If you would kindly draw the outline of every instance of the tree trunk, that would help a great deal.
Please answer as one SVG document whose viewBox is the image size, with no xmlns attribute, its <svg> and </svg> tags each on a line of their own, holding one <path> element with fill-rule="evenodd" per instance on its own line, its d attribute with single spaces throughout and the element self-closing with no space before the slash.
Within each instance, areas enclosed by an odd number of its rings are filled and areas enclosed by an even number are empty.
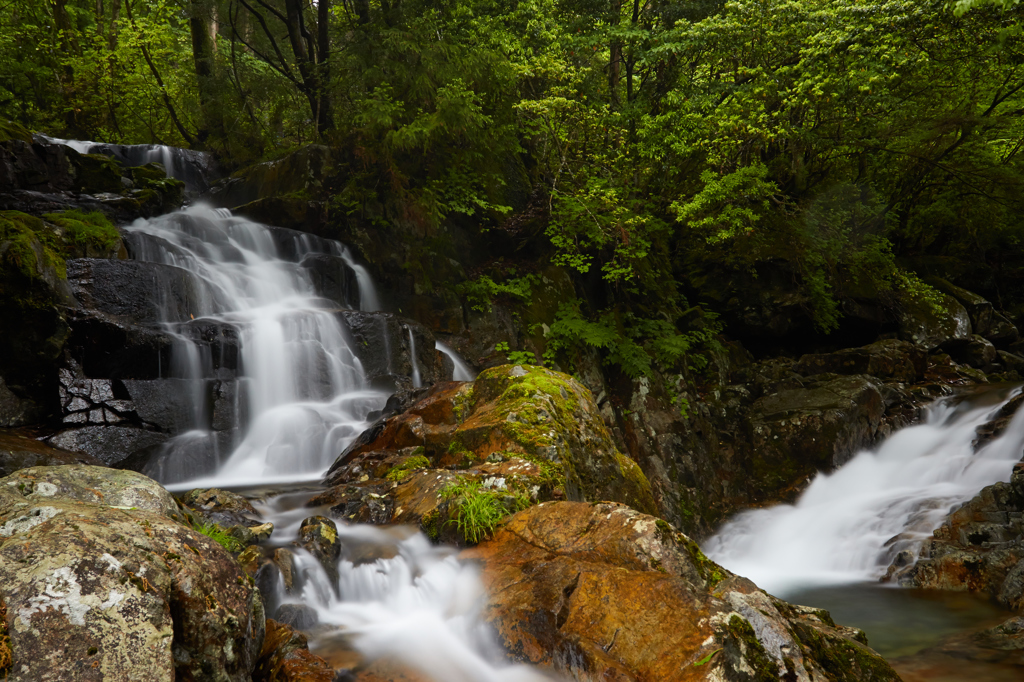
<svg viewBox="0 0 1024 682">
<path fill-rule="evenodd" d="M 193 53 L 194 68 L 197 78 L 200 109 L 200 122 L 197 138 L 200 144 L 206 146 L 208 139 L 212 136 L 219 139 L 223 137 L 223 127 L 216 102 L 217 94 L 214 41 L 211 37 L 214 23 L 214 12 L 211 0 L 191 0 L 189 23 Z"/>
</svg>

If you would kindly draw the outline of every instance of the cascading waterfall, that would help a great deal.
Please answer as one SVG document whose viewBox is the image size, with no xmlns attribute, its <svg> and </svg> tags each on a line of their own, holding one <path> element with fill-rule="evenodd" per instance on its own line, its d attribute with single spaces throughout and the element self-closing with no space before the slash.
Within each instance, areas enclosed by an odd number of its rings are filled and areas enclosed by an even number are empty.
<svg viewBox="0 0 1024 682">
<path fill-rule="evenodd" d="M 157 162 L 163 164 L 167 176 L 184 182 L 188 191 L 198 194 L 209 189 L 209 156 L 200 152 L 157 144 L 143 145 L 119 145 L 90 141 L 61 139 L 39 134 L 38 138 L 49 144 L 61 144 L 69 147 L 82 154 L 103 154 L 114 158 L 126 167 L 141 166 L 151 162 Z"/>
<path fill-rule="evenodd" d="M 187 483 L 192 486 L 253 484 L 270 481 L 314 479 L 329 465 L 346 444 L 366 426 L 366 414 L 382 405 L 387 394 L 367 388 L 363 370 L 337 314 L 337 305 L 317 296 L 307 270 L 301 264 L 304 258 L 319 251 L 342 258 L 342 246 L 298 233 L 283 244 L 270 229 L 221 210 L 197 207 L 151 220 L 139 220 L 125 229 L 135 259 L 175 266 L 191 274 L 194 284 L 186 320 L 180 309 L 167 311 L 166 326 L 180 338 L 181 373 L 200 389 L 211 371 L 196 352 L 185 331 L 196 324 L 209 323 L 237 330 L 244 400 L 248 416 L 240 442 L 213 477 L 195 477 L 206 472 L 187 469 L 191 463 L 183 451 L 194 451 L 200 441 L 218 437 L 200 422 L 167 443 L 161 470 L 154 473 L 165 483 Z"/>
<path fill-rule="evenodd" d="M 975 428 L 991 419 L 1000 406 L 950 398 L 942 400 L 931 408 L 924 423 L 897 431 L 874 451 L 863 451 L 833 474 L 819 474 L 795 504 L 748 511 L 738 515 L 705 544 L 705 553 L 725 567 L 756 582 L 761 587 L 781 596 L 814 585 L 849 583 L 880 578 L 897 552 L 906 549 L 917 550 L 950 510 L 969 499 L 985 486 L 1008 478 L 1024 447 L 1024 411 L 1018 411 L 1002 435 L 974 451 Z"/>
<path fill-rule="evenodd" d="M 199 206 L 155 219 L 138 221 L 126 228 L 126 240 L 135 259 L 174 266 L 191 274 L 187 297 L 166 295 L 164 327 L 178 339 L 173 356 L 173 375 L 192 381 L 196 411 L 192 429 L 171 439 L 157 458 L 162 467 L 153 474 L 170 488 L 266 486 L 318 478 L 345 446 L 368 425 L 366 415 L 382 406 L 388 393 L 371 389 L 339 316 L 338 304 L 318 296 L 306 265 L 325 254 L 352 264 L 351 254 L 340 244 L 297 233 L 268 228 L 222 211 Z M 454 549 L 434 546 L 423 535 L 407 528 L 389 529 L 338 524 L 343 547 L 376 545 L 378 560 L 361 564 L 343 556 L 338 563 L 338 585 L 311 555 L 294 545 L 302 518 L 317 513 L 303 505 L 307 494 L 270 495 L 260 506 L 264 517 L 275 524 L 274 542 L 293 549 L 298 587 L 289 594 L 268 595 L 269 607 L 280 601 L 302 603 L 315 611 L 318 624 L 310 628 L 313 649 L 328 655 L 339 640 L 369 661 L 382 657 L 405 665 L 438 682 L 538 682 L 549 678 L 528 668 L 502 665 L 503 656 L 493 645 L 479 615 L 484 593 L 474 567 L 457 560 Z M 205 421 L 205 385 L 215 373 L 211 361 L 193 341 L 197 326 L 236 329 L 238 342 L 239 398 L 248 416 L 240 427 L 239 439 L 213 473 L 196 477 L 196 453 L 214 451 L 218 436 Z M 359 287 L 360 308 L 380 306 L 367 272 L 351 267 Z M 420 385 L 413 330 L 406 326 L 414 369 L 414 385 Z"/>
</svg>

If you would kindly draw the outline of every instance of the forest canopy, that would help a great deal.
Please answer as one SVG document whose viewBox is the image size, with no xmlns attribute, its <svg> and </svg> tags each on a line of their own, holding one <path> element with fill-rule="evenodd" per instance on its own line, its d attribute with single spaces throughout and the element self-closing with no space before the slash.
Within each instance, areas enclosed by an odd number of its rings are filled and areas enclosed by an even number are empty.
<svg viewBox="0 0 1024 682">
<path fill-rule="evenodd" d="M 713 315 L 694 327 L 693 302 L 729 307 L 725 283 L 780 275 L 796 285 L 817 334 L 840 329 L 847 298 L 929 296 L 918 272 L 922 259 L 966 253 L 990 273 L 980 289 L 1003 305 L 999 253 L 1018 244 L 1022 233 L 1024 65 L 1019 6 L 1013 3 L 833 0 L 647 1 L 633 0 L 9 0 L 0 19 L 0 115 L 56 136 L 126 143 L 161 143 L 213 151 L 229 169 L 276 156 L 312 141 L 333 146 L 349 161 L 347 178 L 334 200 L 347 211 L 398 204 L 427 223 L 469 219 L 481 229 L 499 228 L 528 209 L 541 211 L 550 261 L 603 284 L 600 297 L 565 304 L 555 321 L 564 341 L 604 348 L 629 375 L 641 375 L 653 362 L 671 366 L 714 328 Z M 514 272 L 488 274 L 494 286 L 518 287 Z"/>
</svg>

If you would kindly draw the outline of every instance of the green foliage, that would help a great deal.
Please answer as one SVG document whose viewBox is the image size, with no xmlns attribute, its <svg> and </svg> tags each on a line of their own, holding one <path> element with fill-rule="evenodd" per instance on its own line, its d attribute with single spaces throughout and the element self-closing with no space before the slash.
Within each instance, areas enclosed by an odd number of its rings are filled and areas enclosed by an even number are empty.
<svg viewBox="0 0 1024 682">
<path fill-rule="evenodd" d="M 511 268 L 505 272 L 500 280 L 496 282 L 490 275 L 484 274 L 472 280 L 468 280 L 459 284 L 455 288 L 456 292 L 465 296 L 472 309 L 478 312 L 485 313 L 490 311 L 493 301 L 503 298 L 516 303 L 524 303 L 529 301 L 533 294 L 533 287 L 540 283 L 537 275 L 527 274 L 516 278 L 516 270 Z"/>
<path fill-rule="evenodd" d="M 664 319 L 641 317 L 631 312 L 620 313 L 610 310 L 603 312 L 595 320 L 583 317 L 581 300 L 563 302 L 545 334 L 547 341 L 545 360 L 553 363 L 560 354 L 579 346 L 586 346 L 605 351 L 606 362 L 617 365 L 630 378 L 650 377 L 655 363 L 666 369 L 681 367 L 700 371 L 709 364 L 703 352 L 717 348 L 716 336 L 720 331 L 720 327 L 712 314 L 704 314 L 705 328 L 681 332 L 676 324 Z"/>
<path fill-rule="evenodd" d="M 521 365 L 537 365 L 538 361 L 535 353 L 527 351 L 512 351 L 509 346 L 508 342 L 500 342 L 495 345 L 495 351 L 501 353 L 505 354 L 508 364 Z"/>
<path fill-rule="evenodd" d="M 204 522 L 197 525 L 192 525 L 193 529 L 215 541 L 228 551 L 234 553 L 240 552 L 246 548 L 240 540 L 229 534 L 227 530 L 221 526 L 213 522 Z"/>
<path fill-rule="evenodd" d="M 526 508 L 530 505 L 530 498 L 523 492 L 514 493 L 506 490 L 486 488 L 478 481 L 461 480 L 451 483 L 441 490 L 440 495 L 441 499 L 449 501 L 454 511 L 454 518 L 448 522 L 454 522 L 465 539 L 472 544 L 479 543 L 493 532 L 506 516 Z"/>
</svg>

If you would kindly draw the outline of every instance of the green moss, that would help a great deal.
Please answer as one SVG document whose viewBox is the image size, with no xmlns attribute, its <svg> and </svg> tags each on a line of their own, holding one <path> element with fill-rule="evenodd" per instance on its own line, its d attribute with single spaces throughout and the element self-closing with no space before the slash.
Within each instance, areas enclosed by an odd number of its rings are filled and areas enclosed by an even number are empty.
<svg viewBox="0 0 1024 682">
<path fill-rule="evenodd" d="M 124 187 L 121 181 L 121 168 L 112 158 L 99 154 L 82 154 L 71 158 L 76 169 L 77 185 L 80 190 L 89 193 L 104 192 L 118 194 L 123 193 Z"/>
<path fill-rule="evenodd" d="M 0 142 L 4 142 L 13 139 L 17 139 L 32 144 L 32 136 L 30 131 L 26 128 L 18 123 L 5 119 L 0 118 Z"/>
<path fill-rule="evenodd" d="M 754 673 L 753 680 L 760 682 L 777 682 L 779 675 L 778 666 L 761 644 L 749 622 L 737 615 L 733 615 L 728 622 L 727 630 L 732 637 L 742 644 L 742 657 L 752 669 Z"/>
<path fill-rule="evenodd" d="M 829 637 L 816 628 L 806 623 L 796 621 L 794 629 L 798 639 L 807 649 L 810 656 L 825 672 L 829 679 L 839 682 L 853 682 L 857 680 L 898 680 L 899 678 L 881 656 L 865 646 L 840 636 Z"/>
<path fill-rule="evenodd" d="M 63 247 L 61 239 L 57 233 L 40 219 L 18 211 L 1 211 L 0 216 L 0 243 L 5 245 L 0 254 L 3 263 L 11 265 L 29 279 L 41 279 L 43 269 L 53 268 L 61 279 L 66 276 L 65 262 L 62 255 Z"/>
<path fill-rule="evenodd" d="M 116 228 L 105 215 L 98 211 L 86 212 L 79 210 L 71 210 L 62 212 L 45 214 L 44 218 L 62 229 L 65 246 L 72 246 L 84 249 L 93 248 L 100 251 L 112 251 L 120 245 L 120 236 Z"/>
<path fill-rule="evenodd" d="M 708 590 L 713 590 L 718 584 L 724 580 L 726 576 L 721 567 L 706 556 L 694 541 L 682 535 L 685 540 L 685 547 L 698 572 L 705 582 Z"/>
<path fill-rule="evenodd" d="M 630 500 L 631 506 L 641 510 L 652 510 L 656 508 L 651 485 L 642 470 L 636 462 L 615 449 L 613 455 L 619 467 L 620 472 L 623 478 L 632 483 L 640 499 Z"/>
<path fill-rule="evenodd" d="M 425 456 L 419 455 L 415 455 L 407 458 L 387 472 L 386 479 L 393 481 L 400 482 L 410 475 L 414 470 L 429 468 L 431 463 Z"/>
<path fill-rule="evenodd" d="M 436 542 L 440 539 L 441 521 L 441 516 L 439 510 L 435 508 L 430 511 L 421 518 L 420 525 L 423 531 L 432 541 Z"/>
</svg>

